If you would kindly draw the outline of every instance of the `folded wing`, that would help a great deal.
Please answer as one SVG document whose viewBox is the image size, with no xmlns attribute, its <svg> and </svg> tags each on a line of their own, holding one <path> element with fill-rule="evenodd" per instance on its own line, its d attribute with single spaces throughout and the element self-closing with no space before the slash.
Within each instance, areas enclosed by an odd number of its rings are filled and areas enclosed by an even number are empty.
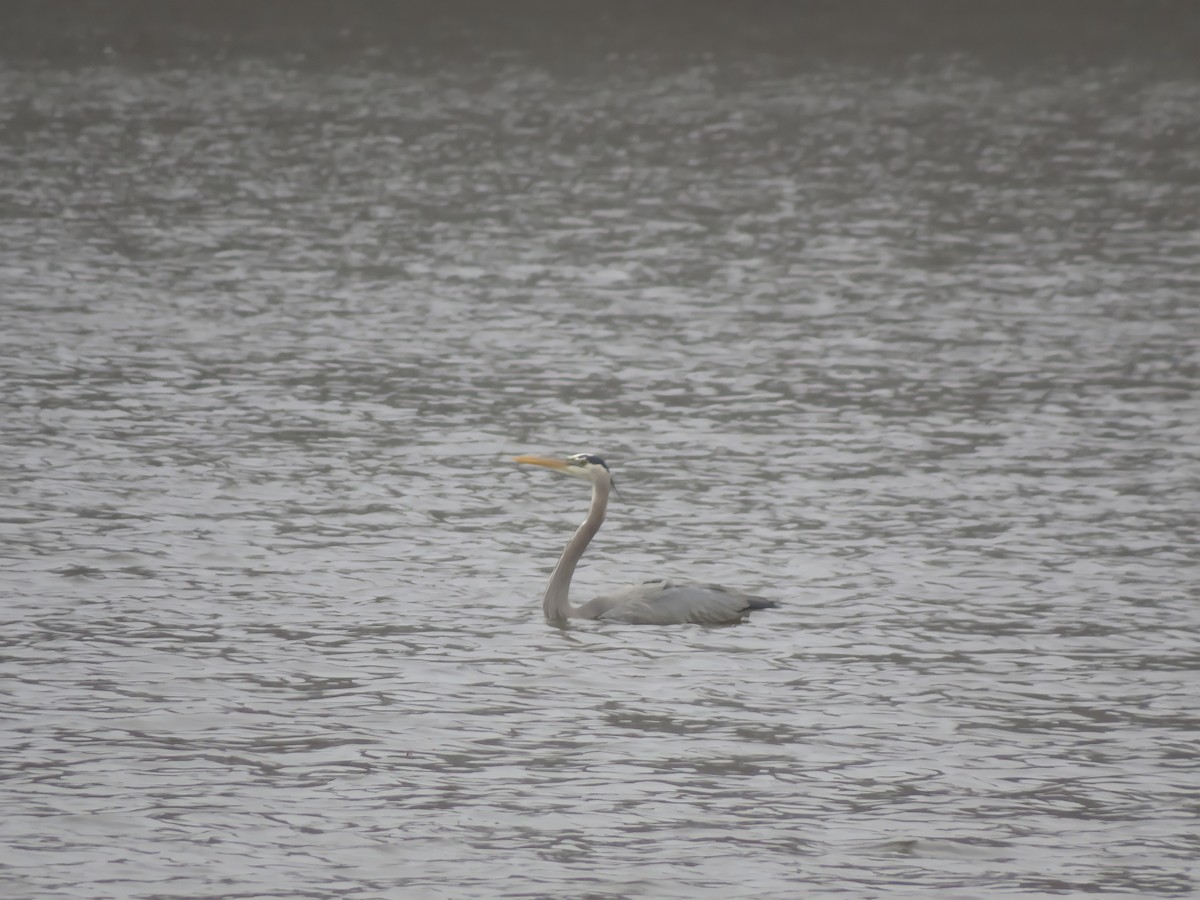
<svg viewBox="0 0 1200 900">
<path fill-rule="evenodd" d="M 655 580 L 621 591 L 596 598 L 582 605 L 578 610 L 580 617 L 634 624 L 664 625 L 689 623 L 711 625 L 736 623 L 753 610 L 777 606 L 776 602 L 712 585 L 677 584 L 669 580 Z"/>
</svg>

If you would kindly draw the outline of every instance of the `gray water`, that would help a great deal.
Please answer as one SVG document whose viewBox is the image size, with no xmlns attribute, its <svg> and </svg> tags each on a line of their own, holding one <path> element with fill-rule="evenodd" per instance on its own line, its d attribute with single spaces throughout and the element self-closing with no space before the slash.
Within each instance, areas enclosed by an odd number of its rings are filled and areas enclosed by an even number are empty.
<svg viewBox="0 0 1200 900">
<path fill-rule="evenodd" d="M 0 488 L 2 519 L 0 894 L 7 897 L 811 897 L 1190 896 L 1200 883 L 1200 549 L 1200 70 L 1170 43 L 1197 23 L 1194 13 L 1139 30 L 1092 16 L 1080 28 L 1019 4 L 987 21 L 877 21 L 779 6 L 761 20 L 706 5 L 647 21 L 594 10 L 586 20 L 389 12 L 331 22 L 301 4 L 252 20 L 187 21 L 188 7 L 128 5 L 124 18 L 44 21 L 34 5 L 6 33 L 0 72 Z M 587 485 L 512 464 L 513 453 L 602 453 L 622 491 L 576 579 L 576 597 L 663 574 L 744 588 L 782 603 L 733 628 L 546 625 L 538 601 L 551 565 L 587 505 Z"/>
</svg>

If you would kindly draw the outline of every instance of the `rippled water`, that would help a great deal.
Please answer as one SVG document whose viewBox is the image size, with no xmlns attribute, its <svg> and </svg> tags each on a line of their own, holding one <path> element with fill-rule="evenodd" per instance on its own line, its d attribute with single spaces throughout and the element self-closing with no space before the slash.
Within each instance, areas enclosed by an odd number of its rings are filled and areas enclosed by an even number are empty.
<svg viewBox="0 0 1200 900">
<path fill-rule="evenodd" d="M 681 34 L 629 36 L 602 15 L 574 54 L 568 19 L 537 49 L 476 33 L 472 53 L 324 23 L 261 46 L 212 25 L 77 35 L 13 48 L 0 66 L 0 322 L 3 657 L 0 892 L 7 896 L 669 897 L 1191 895 L 1199 882 L 1200 580 L 1200 74 L 1174 57 L 1128 51 L 1078 61 L 1068 52 L 897 50 L 884 26 L 844 54 L 806 56 L 745 27 L 721 44 L 727 23 L 710 8 Z M 586 485 L 513 466 L 514 452 L 602 452 L 623 492 L 577 578 L 578 597 L 658 574 L 719 582 L 782 601 L 738 628 L 545 625 L 538 600 L 551 564 L 587 504 Z"/>
</svg>

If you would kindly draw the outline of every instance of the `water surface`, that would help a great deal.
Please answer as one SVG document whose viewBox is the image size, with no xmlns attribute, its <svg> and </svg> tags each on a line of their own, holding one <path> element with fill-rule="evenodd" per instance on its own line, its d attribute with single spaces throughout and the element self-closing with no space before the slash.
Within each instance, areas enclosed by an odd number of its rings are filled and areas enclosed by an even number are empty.
<svg viewBox="0 0 1200 900">
<path fill-rule="evenodd" d="M 0 73 L 0 332 L 3 643 L 2 893 L 23 897 L 404 897 L 1188 896 L 1196 890 L 1200 482 L 1200 74 L 1178 46 L 1197 26 L 1188 8 L 1164 3 L 1135 28 L 1110 6 L 1083 20 L 1016 5 L 1011 15 L 886 21 L 778 9 L 740 18 L 704 5 L 693 15 L 462 17 L 430 10 L 237 18 L 234 12 L 154 14 L 132 3 L 125 21 L 78 16 L 58 27 L 30 7 L 11 21 Z M 547 627 L 537 602 L 552 563 L 587 504 L 585 485 L 511 464 L 515 452 L 604 454 L 622 491 L 577 577 L 577 597 L 656 575 L 719 582 L 782 601 L 738 628 Z"/>
</svg>

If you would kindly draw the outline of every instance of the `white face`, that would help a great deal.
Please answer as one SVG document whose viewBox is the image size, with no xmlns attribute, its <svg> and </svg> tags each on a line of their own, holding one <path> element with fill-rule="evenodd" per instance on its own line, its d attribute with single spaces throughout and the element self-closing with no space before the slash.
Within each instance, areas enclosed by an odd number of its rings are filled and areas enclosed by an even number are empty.
<svg viewBox="0 0 1200 900">
<path fill-rule="evenodd" d="M 602 458 L 592 454 L 580 453 L 567 457 L 568 473 L 590 480 L 597 474 L 610 475 L 609 469 Z"/>
</svg>

